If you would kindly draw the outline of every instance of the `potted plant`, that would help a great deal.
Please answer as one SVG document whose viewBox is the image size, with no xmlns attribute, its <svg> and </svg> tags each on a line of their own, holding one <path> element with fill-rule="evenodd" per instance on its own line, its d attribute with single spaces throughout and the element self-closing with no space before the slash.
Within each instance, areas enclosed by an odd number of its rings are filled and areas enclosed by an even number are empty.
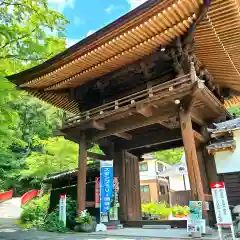
<svg viewBox="0 0 240 240">
<path fill-rule="evenodd" d="M 162 203 L 160 203 L 158 207 L 157 211 L 159 215 L 161 220 L 167 220 L 168 218 L 171 213 L 171 208 L 169 208 L 167 204 L 164 202 Z"/>
<path fill-rule="evenodd" d="M 95 224 L 94 224 L 92 216 L 86 211 L 88 210 L 85 210 L 81 212 L 79 216 L 75 218 L 76 224 L 76 226 L 74 228 L 75 231 L 80 232 L 93 232 L 94 230 L 94 228 Z"/>
<path fill-rule="evenodd" d="M 174 217 L 181 218 L 186 217 L 188 215 L 189 209 L 187 206 L 183 206 L 175 205 L 172 209 L 172 213 Z"/>
</svg>

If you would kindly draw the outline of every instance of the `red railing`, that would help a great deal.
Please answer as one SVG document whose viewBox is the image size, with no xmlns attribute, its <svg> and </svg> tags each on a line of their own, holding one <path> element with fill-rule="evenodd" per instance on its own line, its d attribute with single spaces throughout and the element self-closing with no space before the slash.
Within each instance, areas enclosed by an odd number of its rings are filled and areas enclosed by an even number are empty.
<svg viewBox="0 0 240 240">
<path fill-rule="evenodd" d="M 40 191 L 38 190 L 32 190 L 30 191 L 25 193 L 21 198 L 21 205 L 23 205 L 35 197 L 38 196 L 38 195 Z"/>
<path fill-rule="evenodd" d="M 13 195 L 13 190 L 9 190 L 9 191 L 1 193 L 0 194 L 0 202 L 3 201 L 11 199 Z"/>
</svg>

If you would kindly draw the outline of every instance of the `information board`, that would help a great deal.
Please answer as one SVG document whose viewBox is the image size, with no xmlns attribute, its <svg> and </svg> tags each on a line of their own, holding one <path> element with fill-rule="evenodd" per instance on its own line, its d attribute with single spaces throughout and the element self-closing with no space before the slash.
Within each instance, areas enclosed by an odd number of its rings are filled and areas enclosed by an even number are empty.
<svg viewBox="0 0 240 240">
<path fill-rule="evenodd" d="M 231 213 L 229 207 L 226 191 L 224 182 L 218 182 L 214 184 L 211 184 L 211 188 L 213 201 L 215 212 L 217 223 L 218 226 L 231 226 L 232 224 L 232 218 Z"/>
<path fill-rule="evenodd" d="M 187 231 L 190 232 L 198 232 L 205 233 L 206 231 L 206 223 L 204 219 L 202 219 L 203 206 L 203 202 L 201 201 L 189 201 L 189 212 L 187 220 Z"/>
<path fill-rule="evenodd" d="M 100 221 L 103 222 L 107 222 L 108 220 L 108 216 L 111 205 L 113 194 L 113 161 L 101 161 L 100 164 Z"/>
<path fill-rule="evenodd" d="M 64 194 L 65 195 L 60 195 L 59 206 L 59 220 L 63 222 L 65 227 L 66 225 L 66 195 Z"/>
</svg>

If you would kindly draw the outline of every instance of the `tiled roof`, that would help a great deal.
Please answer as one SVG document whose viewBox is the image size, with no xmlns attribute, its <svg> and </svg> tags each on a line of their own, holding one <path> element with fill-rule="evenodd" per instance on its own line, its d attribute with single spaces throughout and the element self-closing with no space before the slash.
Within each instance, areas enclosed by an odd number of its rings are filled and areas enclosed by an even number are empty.
<svg viewBox="0 0 240 240">
<path fill-rule="evenodd" d="M 220 133 L 223 132 L 232 131 L 240 129 L 240 118 L 235 118 L 237 119 L 234 119 L 227 121 L 219 123 L 215 123 L 214 126 L 214 128 L 208 128 L 208 131 L 212 134 Z"/>
</svg>

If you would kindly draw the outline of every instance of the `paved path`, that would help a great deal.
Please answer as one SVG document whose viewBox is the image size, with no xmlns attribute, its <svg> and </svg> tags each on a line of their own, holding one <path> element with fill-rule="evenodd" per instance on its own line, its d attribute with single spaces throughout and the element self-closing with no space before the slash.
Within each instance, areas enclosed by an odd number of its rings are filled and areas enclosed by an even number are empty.
<svg viewBox="0 0 240 240">
<path fill-rule="evenodd" d="M 186 230 L 176 229 L 170 230 L 150 229 L 131 229 L 111 230 L 107 232 L 87 234 L 75 233 L 70 233 L 62 234 L 46 232 L 32 231 L 28 231 L 20 230 L 14 223 L 16 219 L 19 219 L 21 211 L 20 204 L 20 198 L 14 198 L 10 200 L 2 203 L 0 203 L 0 240 L 94 240 L 98 239 L 113 240 L 159 240 L 159 239 L 163 240 L 170 239 L 175 240 L 180 239 L 188 239 L 186 234 Z M 208 238 L 206 239 L 217 239 L 215 235 L 214 237 Z"/>
<path fill-rule="evenodd" d="M 0 203 L 0 218 L 7 219 L 19 219 L 21 212 L 21 198 L 13 198 L 9 200 L 4 202 Z"/>
</svg>

